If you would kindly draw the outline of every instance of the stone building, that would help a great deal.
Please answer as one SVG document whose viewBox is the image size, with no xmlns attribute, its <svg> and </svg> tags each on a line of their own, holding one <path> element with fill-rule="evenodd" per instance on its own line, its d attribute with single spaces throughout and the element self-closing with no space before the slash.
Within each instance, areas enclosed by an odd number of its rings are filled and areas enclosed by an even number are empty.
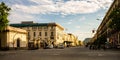
<svg viewBox="0 0 120 60">
<path fill-rule="evenodd" d="M 104 43 L 108 43 L 110 45 L 110 47 L 112 47 L 112 48 L 117 48 L 118 47 L 120 48 L 120 30 L 119 29 L 115 29 L 115 28 L 117 25 L 116 24 L 120 23 L 120 20 L 118 19 L 118 20 L 116 19 L 116 20 L 114 20 L 114 21 L 119 21 L 119 22 L 116 22 L 117 23 L 111 24 L 111 22 L 113 22 L 113 17 L 111 17 L 111 14 L 113 13 L 113 11 L 115 11 L 115 9 L 119 9 L 119 10 L 118 10 L 119 12 L 118 13 L 116 12 L 117 14 L 120 14 L 120 0 L 114 0 L 114 1 L 110 7 L 106 14 L 105 17 L 103 18 L 103 21 L 101 23 L 96 32 L 95 36 L 92 38 L 92 41 L 94 41 L 98 39 L 101 40 L 102 43 L 102 40 L 105 40 Z M 114 25 L 114 27 L 113 28 L 110 28 L 110 26 L 113 26 Z M 117 16 L 114 14 L 114 16 Z M 102 39 L 99 39 L 99 38 L 102 38 Z M 114 12 L 115 13 L 115 12 Z M 110 25 L 111 24 L 111 25 Z"/>
<path fill-rule="evenodd" d="M 52 45 L 56 46 L 60 43 L 63 43 L 64 41 L 63 37 L 64 35 L 63 36 L 64 32 L 64 28 L 58 24 L 56 23 L 33 23 L 33 21 L 25 21 L 27 22 L 23 22 L 19 24 L 10 24 L 11 26 L 16 27 L 27 30 L 28 34 L 28 40 L 30 44 L 33 44 L 33 46 L 37 46 L 37 48 L 44 47 L 49 46 L 47 45 Z"/>
<path fill-rule="evenodd" d="M 64 43 L 66 47 L 69 46 L 67 47 L 72 46 L 77 46 L 78 44 L 78 38 L 74 35 L 71 33 L 68 33 L 64 34 Z"/>
<path fill-rule="evenodd" d="M 71 46 L 76 46 L 77 44 L 78 38 L 74 35 L 70 33 L 68 33 L 68 41 L 69 41 L 73 42 L 71 44 Z"/>
<path fill-rule="evenodd" d="M 1 32 L 0 33 L 0 49 L 9 49 L 7 48 L 12 49 L 14 48 L 19 49 L 26 49 L 27 47 L 28 42 L 27 37 L 27 31 L 22 29 L 17 28 L 9 26 L 7 26 L 6 29 Z"/>
</svg>

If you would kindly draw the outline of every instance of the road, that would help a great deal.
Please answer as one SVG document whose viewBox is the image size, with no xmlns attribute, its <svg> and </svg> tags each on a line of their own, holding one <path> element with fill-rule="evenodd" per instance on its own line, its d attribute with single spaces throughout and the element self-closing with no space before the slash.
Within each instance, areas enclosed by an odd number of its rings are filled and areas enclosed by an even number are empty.
<svg viewBox="0 0 120 60">
<path fill-rule="evenodd" d="M 32 50 L 19 50 L 13 51 L 15 50 L 9 51 L 0 51 L 0 60 L 120 60 L 120 51 L 106 50 L 107 51 L 101 50 L 90 50 L 86 48 L 82 47 L 71 47 L 73 48 L 58 49 L 46 49 Z"/>
</svg>

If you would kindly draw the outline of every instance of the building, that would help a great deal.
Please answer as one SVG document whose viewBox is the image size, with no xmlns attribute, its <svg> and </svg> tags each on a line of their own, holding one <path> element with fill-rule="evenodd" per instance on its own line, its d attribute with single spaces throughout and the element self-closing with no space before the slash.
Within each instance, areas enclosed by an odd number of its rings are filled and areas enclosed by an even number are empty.
<svg viewBox="0 0 120 60">
<path fill-rule="evenodd" d="M 32 47 L 37 46 L 37 48 L 43 47 L 41 48 L 48 46 L 48 45 L 52 45 L 56 46 L 60 43 L 63 43 L 64 42 L 63 38 L 64 34 L 63 36 L 64 32 L 64 28 L 58 24 L 56 23 L 33 23 L 31 20 L 30 22 L 29 21 L 23 22 L 19 24 L 10 24 L 11 26 L 16 27 L 27 30 L 28 34 L 28 39 L 30 46 L 30 47 L 33 46 Z M 34 44 L 32 45 L 30 44 Z"/>
<path fill-rule="evenodd" d="M 65 37 L 64 43 L 68 46 L 77 46 L 78 40 L 78 38 L 72 34 L 70 33 L 69 33 L 63 37 Z"/>
<path fill-rule="evenodd" d="M 91 41 L 90 42 L 91 38 L 85 38 L 85 40 L 83 42 L 84 45 L 86 45 L 90 43 Z"/>
<path fill-rule="evenodd" d="M 96 34 L 95 35 L 92 39 L 92 41 L 96 41 L 97 42 L 96 40 L 101 40 L 99 41 L 103 44 L 104 43 L 108 43 L 111 47 L 115 48 L 119 46 L 120 46 L 120 27 L 118 28 L 119 25 L 116 24 L 120 24 L 120 20 L 118 19 L 113 20 L 115 15 L 116 18 L 116 16 L 120 16 L 120 6 L 120 0 L 114 0 L 114 1 L 108 11 L 103 19 L 102 23 L 100 25 L 97 30 Z M 112 22 L 113 23 L 113 21 L 119 21 L 117 22 L 116 22 L 113 24 L 110 23 Z M 116 13 L 119 14 L 119 15 L 114 14 L 112 13 Z"/>
<path fill-rule="evenodd" d="M 27 31 L 22 29 L 17 28 L 9 26 L 7 26 L 6 29 L 1 32 L 0 33 L 0 49 L 9 49 L 7 48 L 12 49 L 14 48 L 19 49 L 26 49 L 27 47 L 28 42 L 27 37 Z"/>
</svg>

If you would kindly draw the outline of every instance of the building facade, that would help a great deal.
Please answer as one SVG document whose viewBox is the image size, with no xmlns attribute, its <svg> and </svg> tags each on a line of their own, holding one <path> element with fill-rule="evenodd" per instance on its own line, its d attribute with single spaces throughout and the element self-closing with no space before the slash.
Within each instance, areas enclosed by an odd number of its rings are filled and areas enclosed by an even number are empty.
<svg viewBox="0 0 120 60">
<path fill-rule="evenodd" d="M 118 14 L 120 14 L 120 0 L 114 0 L 114 1 L 108 11 L 103 19 L 102 23 L 100 25 L 97 30 L 96 34 L 95 35 L 92 39 L 92 41 L 97 40 L 98 40 L 98 39 L 102 41 L 105 40 L 107 40 L 103 42 L 110 44 L 108 45 L 111 45 L 111 47 L 115 47 L 120 46 L 120 30 L 118 28 L 116 24 L 120 23 L 120 20 L 119 19 L 115 19 L 114 21 L 119 21 L 117 22 L 116 22 L 113 24 L 110 23 L 112 22 L 113 23 L 113 22 L 114 16 L 116 16 L 118 15 L 114 14 L 113 13 L 114 12 Z M 117 9 L 118 11 L 118 13 L 114 11 Z M 111 14 L 112 14 L 114 15 L 112 16 Z M 116 28 L 117 27 L 117 30 Z M 99 39 L 100 38 L 102 39 Z"/>
<path fill-rule="evenodd" d="M 35 43 L 32 45 L 36 45 L 38 47 L 36 48 L 44 47 L 50 45 L 54 45 L 55 46 L 59 44 L 59 43 L 63 43 L 64 41 L 63 37 L 64 35 L 63 36 L 64 32 L 64 28 L 58 24 L 56 23 L 39 23 L 27 22 L 23 22 L 19 24 L 10 24 L 11 26 L 16 27 L 27 30 L 28 34 L 28 40 L 30 44 Z"/>
<path fill-rule="evenodd" d="M 1 32 L 0 33 L 0 49 L 7 49 L 5 48 L 9 49 L 7 48 L 12 49 L 14 48 L 19 49 L 26 49 L 27 47 L 28 42 L 27 37 L 27 31 L 22 29 L 17 28 L 9 26 L 7 26 L 6 29 Z"/>
<path fill-rule="evenodd" d="M 78 38 L 74 35 L 71 33 L 66 33 L 68 34 L 64 34 L 64 40 L 65 46 L 77 46 L 78 44 Z"/>
</svg>

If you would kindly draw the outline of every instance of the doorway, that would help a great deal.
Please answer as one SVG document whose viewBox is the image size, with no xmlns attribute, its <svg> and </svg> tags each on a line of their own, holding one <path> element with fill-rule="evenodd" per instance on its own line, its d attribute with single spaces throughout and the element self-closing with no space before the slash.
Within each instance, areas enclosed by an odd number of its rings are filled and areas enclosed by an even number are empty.
<svg viewBox="0 0 120 60">
<path fill-rule="evenodd" d="M 20 47 L 20 39 L 18 37 L 17 42 L 17 47 Z"/>
</svg>

